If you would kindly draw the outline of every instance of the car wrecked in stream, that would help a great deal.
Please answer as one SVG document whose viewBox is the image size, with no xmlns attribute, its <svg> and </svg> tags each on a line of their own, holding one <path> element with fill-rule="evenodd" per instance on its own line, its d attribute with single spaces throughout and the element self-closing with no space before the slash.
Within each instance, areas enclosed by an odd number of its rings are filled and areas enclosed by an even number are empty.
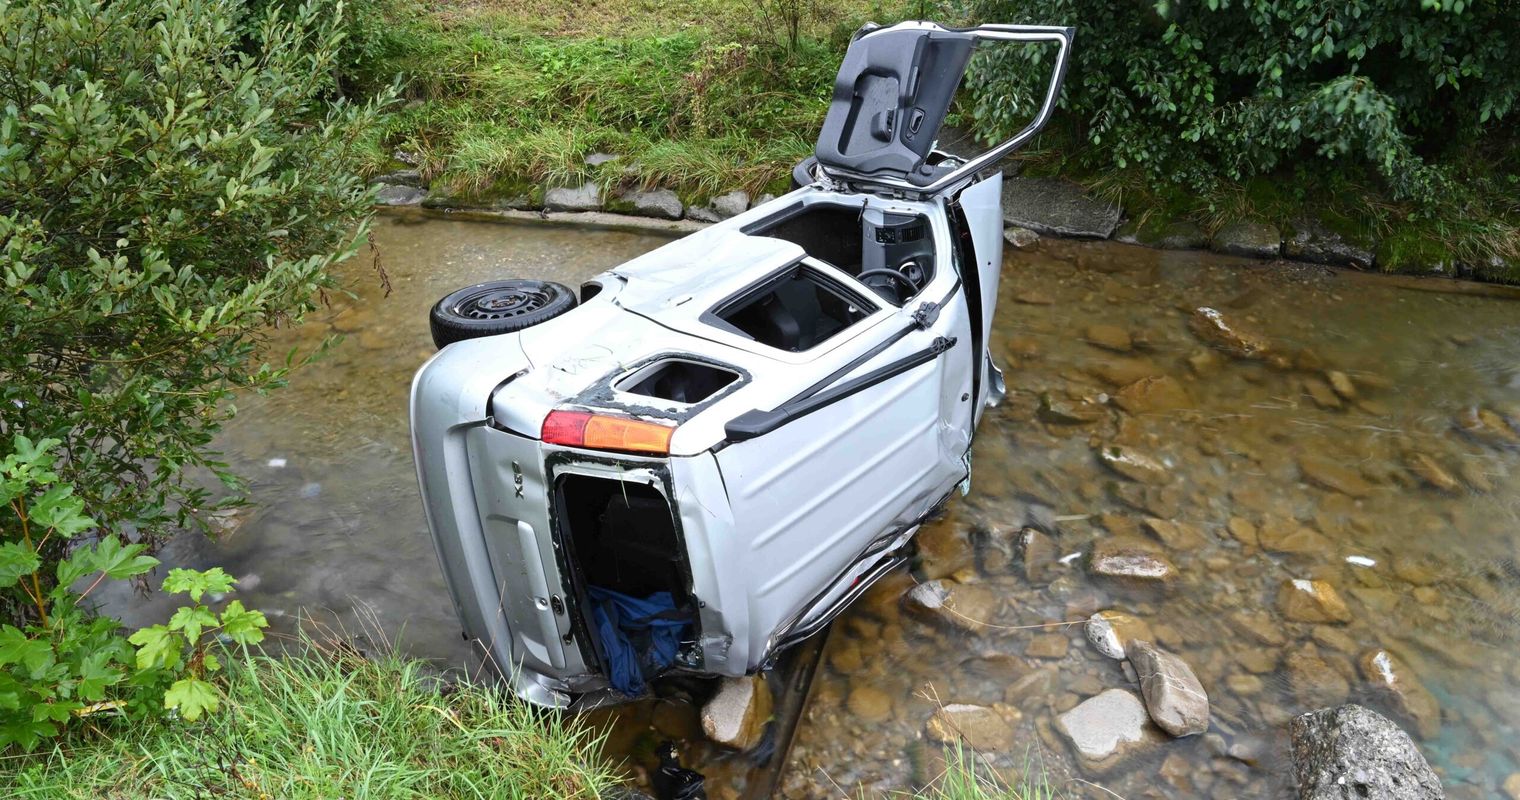
<svg viewBox="0 0 1520 800">
<path fill-rule="evenodd" d="M 993 25 L 955 31 L 922 21 L 860 30 L 844 57 L 815 153 L 795 171 L 801 188 L 622 264 L 572 290 L 558 284 L 511 279 L 467 287 L 441 299 L 430 316 L 438 352 L 415 377 L 411 402 L 412 435 L 423 501 L 441 565 L 464 629 L 523 699 L 547 706 L 588 706 L 638 696 L 663 672 L 735 677 L 766 669 L 782 651 L 818 631 L 884 574 L 903 563 L 910 537 L 969 478 L 971 438 L 984 408 L 1002 399 L 1002 376 L 987 352 L 1004 245 L 999 160 L 1033 136 L 1050 116 L 1066 67 L 1073 31 L 1064 27 Z M 988 41 L 1054 46 L 1057 59 L 1040 109 L 1018 135 L 968 160 L 936 150 L 936 139 L 974 47 Z"/>
</svg>

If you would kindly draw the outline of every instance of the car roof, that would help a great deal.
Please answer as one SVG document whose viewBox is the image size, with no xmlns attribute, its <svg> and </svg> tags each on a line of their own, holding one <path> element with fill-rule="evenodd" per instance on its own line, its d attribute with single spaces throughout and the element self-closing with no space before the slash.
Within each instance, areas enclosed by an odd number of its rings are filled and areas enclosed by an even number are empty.
<svg viewBox="0 0 1520 800">
<path fill-rule="evenodd" d="M 617 303 L 624 308 L 652 319 L 673 313 L 684 316 L 690 313 L 699 314 L 729 296 L 804 257 L 804 250 L 795 243 L 764 236 L 753 236 L 728 228 L 713 227 L 703 230 L 658 248 L 612 269 L 612 273 L 626 279 L 627 283 L 617 297 Z"/>
</svg>

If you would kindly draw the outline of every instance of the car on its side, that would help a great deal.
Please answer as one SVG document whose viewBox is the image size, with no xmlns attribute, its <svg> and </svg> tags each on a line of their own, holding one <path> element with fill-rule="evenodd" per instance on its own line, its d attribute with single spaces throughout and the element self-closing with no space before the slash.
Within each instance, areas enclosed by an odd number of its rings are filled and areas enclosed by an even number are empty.
<svg viewBox="0 0 1520 800">
<path fill-rule="evenodd" d="M 477 642 L 523 699 L 550 706 L 613 701 L 642 693 L 647 681 L 668 671 L 735 677 L 765 669 L 784 649 L 820 629 L 883 574 L 902 563 L 910 537 L 969 477 L 971 440 L 984 409 L 1003 397 L 1002 377 L 987 351 L 1002 262 L 1001 174 L 995 164 L 1044 126 L 1060 89 L 1073 36 L 1069 27 L 998 25 L 955 31 L 925 21 L 861 29 L 844 58 L 814 157 L 797 167 L 797 190 L 635 258 L 571 290 L 553 283 L 509 279 L 460 289 L 434 306 L 431 322 L 440 350 L 416 375 L 412 395 L 412 436 L 424 504 L 442 568 L 467 637 Z M 990 40 L 1054 45 L 1055 67 L 1040 110 L 1020 134 L 974 157 L 962 159 L 935 149 L 936 139 L 974 47 Z"/>
</svg>

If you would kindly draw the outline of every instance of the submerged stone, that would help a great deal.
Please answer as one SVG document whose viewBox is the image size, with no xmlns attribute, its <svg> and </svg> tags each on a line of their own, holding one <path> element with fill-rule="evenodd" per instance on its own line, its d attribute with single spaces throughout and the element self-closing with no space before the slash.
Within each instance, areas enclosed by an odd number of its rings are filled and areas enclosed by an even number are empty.
<svg viewBox="0 0 1520 800">
<path fill-rule="evenodd" d="M 1207 694 L 1189 665 L 1174 654 L 1164 651 L 1148 641 L 1136 640 L 1127 645 L 1126 654 L 1137 675 L 1148 714 L 1158 726 L 1174 737 L 1181 737 L 1200 734 L 1207 730 L 1209 722 L 1209 702 Z"/>
<path fill-rule="evenodd" d="M 1433 458 L 1425 453 L 1412 452 L 1405 455 L 1405 465 L 1409 471 L 1425 484 L 1440 491 L 1449 493 L 1458 491 L 1461 487 L 1459 481 Z"/>
<path fill-rule="evenodd" d="M 1355 498 L 1365 497 L 1373 492 L 1374 487 L 1356 469 L 1334 461 L 1316 456 L 1304 455 L 1299 458 L 1298 463 L 1302 476 L 1311 484 Z"/>
<path fill-rule="evenodd" d="M 1175 379 L 1169 376 L 1162 375 L 1145 377 L 1121 387 L 1114 395 L 1114 403 L 1124 410 L 1132 414 L 1156 413 L 1193 407 L 1193 403 L 1184 387 Z"/>
<path fill-rule="evenodd" d="M 1097 450 L 1100 461 L 1111 470 L 1124 477 L 1137 482 L 1149 484 L 1163 484 L 1172 479 L 1168 468 L 1158 460 L 1130 448 L 1111 444 L 1099 446 Z"/>
<path fill-rule="evenodd" d="M 1421 738 L 1430 739 L 1438 735 L 1441 727 L 1441 711 L 1439 703 L 1408 666 L 1386 649 L 1376 649 L 1363 654 L 1358 662 L 1362 676 L 1392 707 L 1400 715 L 1413 722 Z"/>
<path fill-rule="evenodd" d="M 1350 685 L 1346 678 L 1328 661 L 1319 654 L 1311 644 L 1288 653 L 1284 663 L 1292 693 L 1302 707 L 1314 707 L 1337 704 L 1345 701 L 1350 692 Z"/>
<path fill-rule="evenodd" d="M 1352 618 L 1351 612 L 1332 585 L 1322 580 L 1291 579 L 1283 581 L 1279 589 L 1278 598 L 1279 608 L 1285 617 L 1291 621 L 1320 624 L 1349 622 Z"/>
<path fill-rule="evenodd" d="M 1014 745 L 1014 730 L 1007 720 L 993 708 L 979 705 L 955 703 L 943 706 L 936 711 L 926 724 L 925 735 L 932 741 L 945 744 L 964 742 L 967 747 L 980 752 L 997 753 L 1011 752 Z"/>
<path fill-rule="evenodd" d="M 1457 417 L 1456 424 L 1458 429 L 1474 440 L 1487 445 L 1499 447 L 1508 447 L 1520 444 L 1520 436 L 1504 417 L 1491 409 L 1476 407 L 1469 409 Z"/>
<path fill-rule="evenodd" d="M 874 723 L 884 722 L 892 716 L 893 707 L 891 695 L 875 686 L 859 685 L 852 689 L 846 699 L 846 705 L 851 714 L 867 722 Z"/>
<path fill-rule="evenodd" d="M 1175 567 L 1158 548 L 1147 540 L 1128 537 L 1109 537 L 1096 541 L 1093 545 L 1089 559 L 1089 571 L 1095 575 L 1109 578 L 1145 582 L 1165 582 L 1175 575 Z"/>
<path fill-rule="evenodd" d="M 1055 543 L 1049 536 L 1035 528 L 1027 527 L 1021 530 L 1017 540 L 1018 551 L 1025 577 L 1030 583 L 1046 583 L 1059 565 L 1060 552 Z"/>
<path fill-rule="evenodd" d="M 1219 310 L 1209 307 L 1199 307 L 1192 312 L 1189 322 L 1190 329 L 1201 341 L 1238 358 L 1255 359 L 1267 357 L 1271 349 L 1268 340 L 1261 335 L 1243 328 L 1229 319 Z"/>
<path fill-rule="evenodd" d="M 905 601 L 907 608 L 923 618 L 974 633 L 980 633 L 990 630 L 989 621 L 995 617 L 1001 604 L 999 596 L 986 587 L 972 584 L 963 584 L 950 580 L 934 580 L 917 585 L 907 594 Z"/>
<path fill-rule="evenodd" d="M 1134 343 L 1129 332 L 1123 328 L 1116 325 L 1103 324 L 1089 326 L 1084 333 L 1084 338 L 1087 343 L 1103 349 L 1119 352 L 1127 352 L 1133 349 Z"/>
</svg>

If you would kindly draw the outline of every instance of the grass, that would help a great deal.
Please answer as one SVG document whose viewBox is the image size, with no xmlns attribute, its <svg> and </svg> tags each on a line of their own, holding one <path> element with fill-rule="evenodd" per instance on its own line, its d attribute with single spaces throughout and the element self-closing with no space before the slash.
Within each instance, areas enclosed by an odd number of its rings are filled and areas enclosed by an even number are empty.
<svg viewBox="0 0 1520 800">
<path fill-rule="evenodd" d="M 850 34 L 868 19 L 889 21 L 907 16 L 905 11 L 848 0 L 808 18 L 794 47 L 765 2 L 644 0 L 533 0 L 519 5 L 495 0 L 424 5 L 408 0 L 371 0 L 386 24 L 369 26 L 368 40 L 358 44 L 349 82 L 366 91 L 401 77 L 406 102 L 386 120 L 368 149 L 371 173 L 396 168 L 395 152 L 411 153 L 437 189 L 467 197 L 490 194 L 500 183 L 597 181 L 613 187 L 665 185 L 693 201 L 736 187 L 755 193 L 785 189 L 791 166 L 811 153 L 839 59 Z M 596 152 L 616 153 L 620 159 L 597 168 L 586 165 L 585 157 Z"/>
<path fill-rule="evenodd" d="M 197 724 L 169 721 L 115 724 L 32 755 L 0 757 L 0 783 L 13 798 L 196 798 L 217 797 L 301 799 L 367 798 L 595 798 L 616 781 L 596 758 L 600 738 L 560 715 L 541 712 L 482 685 L 465 684 L 447 689 L 418 662 L 393 657 L 375 661 L 308 644 L 303 651 L 283 657 L 231 655 L 224 710 Z"/>
</svg>

